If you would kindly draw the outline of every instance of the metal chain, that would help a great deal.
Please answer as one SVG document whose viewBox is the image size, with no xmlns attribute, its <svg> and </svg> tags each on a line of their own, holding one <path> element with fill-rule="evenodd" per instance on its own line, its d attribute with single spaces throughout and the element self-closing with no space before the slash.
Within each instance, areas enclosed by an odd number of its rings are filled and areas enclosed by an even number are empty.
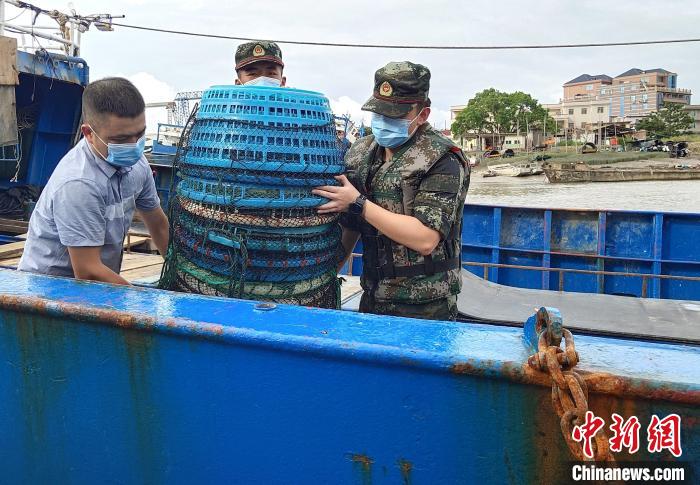
<svg viewBox="0 0 700 485">
<path fill-rule="evenodd" d="M 562 334 L 565 345 L 564 351 L 559 345 L 561 337 L 553 336 L 551 327 L 547 326 L 545 330 L 540 333 L 538 341 L 538 352 L 528 359 L 528 364 L 532 367 L 548 374 L 552 379 L 552 399 L 554 410 L 560 418 L 561 430 L 565 441 L 574 457 L 580 461 L 595 461 L 614 462 L 615 460 L 609 448 L 608 438 L 604 429 L 600 429 L 594 437 L 593 450 L 594 458 L 589 458 L 584 455 L 582 444 L 574 440 L 572 434 L 574 427 L 581 425 L 585 419 L 586 413 L 589 409 L 587 384 L 581 375 L 573 370 L 580 359 L 576 350 L 573 336 L 569 330 L 562 328 Z"/>
</svg>

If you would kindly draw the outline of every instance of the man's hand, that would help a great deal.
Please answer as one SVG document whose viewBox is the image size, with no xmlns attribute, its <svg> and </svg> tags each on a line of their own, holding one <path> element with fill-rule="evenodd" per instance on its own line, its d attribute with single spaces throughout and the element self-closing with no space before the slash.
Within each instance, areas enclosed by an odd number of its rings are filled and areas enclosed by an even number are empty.
<svg viewBox="0 0 700 485">
<path fill-rule="evenodd" d="M 313 194 L 327 198 L 329 202 L 318 207 L 318 213 L 321 214 L 341 212 L 346 212 L 348 208 L 361 194 L 349 181 L 345 175 L 341 175 L 334 178 L 341 183 L 341 186 L 324 186 L 316 188 L 312 190 Z"/>
</svg>

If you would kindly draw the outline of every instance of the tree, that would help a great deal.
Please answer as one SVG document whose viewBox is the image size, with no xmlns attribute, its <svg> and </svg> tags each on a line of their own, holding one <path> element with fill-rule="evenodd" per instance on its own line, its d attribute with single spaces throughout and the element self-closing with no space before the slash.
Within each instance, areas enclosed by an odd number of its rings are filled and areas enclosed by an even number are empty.
<svg viewBox="0 0 700 485">
<path fill-rule="evenodd" d="M 463 136 L 469 131 L 494 134 L 499 133 L 515 133 L 519 134 L 526 129 L 526 126 L 541 128 L 546 125 L 546 131 L 553 133 L 556 129 L 556 122 L 538 102 L 531 95 L 518 91 L 511 93 L 502 92 L 491 88 L 478 93 L 468 101 L 466 108 L 459 113 L 451 127 L 454 136 Z"/>
<path fill-rule="evenodd" d="M 691 115 L 683 109 L 683 105 L 676 103 L 668 103 L 665 107 L 656 112 L 652 113 L 635 124 L 637 130 L 645 130 L 654 137 L 664 138 L 668 138 L 681 135 L 686 133 L 688 129 L 692 127 L 693 119 Z"/>
</svg>

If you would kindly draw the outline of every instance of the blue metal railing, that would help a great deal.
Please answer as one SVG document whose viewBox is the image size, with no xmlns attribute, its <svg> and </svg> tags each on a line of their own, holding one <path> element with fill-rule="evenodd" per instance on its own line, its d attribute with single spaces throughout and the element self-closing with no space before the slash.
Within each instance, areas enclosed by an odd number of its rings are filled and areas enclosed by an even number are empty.
<svg viewBox="0 0 700 485">
<path fill-rule="evenodd" d="M 696 244 L 700 231 L 700 214 L 594 210 L 547 209 L 466 204 L 464 209 L 462 239 L 462 261 L 466 269 L 495 283 L 524 288 L 623 295 L 640 297 L 700 300 L 700 247 Z M 343 274 L 361 274 L 362 260 L 354 257 L 351 266 L 343 268 Z M 359 254 L 363 250 L 360 242 L 354 251 Z"/>
</svg>

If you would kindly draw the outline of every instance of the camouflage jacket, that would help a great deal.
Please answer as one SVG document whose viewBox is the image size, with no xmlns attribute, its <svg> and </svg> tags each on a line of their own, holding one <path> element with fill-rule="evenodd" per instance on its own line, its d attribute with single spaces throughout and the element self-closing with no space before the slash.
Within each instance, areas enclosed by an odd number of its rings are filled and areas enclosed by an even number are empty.
<svg viewBox="0 0 700 485">
<path fill-rule="evenodd" d="M 384 162 L 376 157 L 379 147 L 371 135 L 356 141 L 346 156 L 348 178 L 358 190 L 375 203 L 392 212 L 416 217 L 425 225 L 441 233 L 441 241 L 431 256 L 433 263 L 459 257 L 461 246 L 461 225 L 463 208 L 469 181 L 469 168 L 461 151 L 448 139 L 425 123 L 408 143 L 398 151 L 390 161 Z M 435 273 L 431 275 L 422 274 L 408 277 L 386 277 L 371 270 L 385 263 L 390 256 L 397 267 L 422 265 L 426 259 L 420 253 L 380 236 L 378 245 L 377 230 L 360 218 L 345 218 L 347 227 L 361 231 L 363 244 L 363 272 L 361 281 L 363 289 L 373 294 L 375 300 L 388 302 L 425 303 L 459 293 L 461 286 L 460 268 Z M 454 174 L 431 174 L 431 169 L 444 158 Z"/>
</svg>

